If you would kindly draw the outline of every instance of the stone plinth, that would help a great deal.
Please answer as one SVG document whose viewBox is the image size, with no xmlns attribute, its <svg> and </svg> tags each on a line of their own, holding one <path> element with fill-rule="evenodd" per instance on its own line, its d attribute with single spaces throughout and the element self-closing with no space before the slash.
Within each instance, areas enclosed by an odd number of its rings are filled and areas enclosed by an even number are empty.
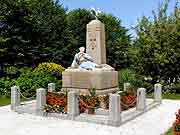
<svg viewBox="0 0 180 135">
<path fill-rule="evenodd" d="M 102 23 L 98 20 L 92 20 L 88 25 L 87 23 L 86 43 L 86 53 L 90 55 L 93 59 L 95 63 L 100 64 L 105 64 L 106 62 L 106 55 L 105 38 L 105 28 L 103 23 Z"/>
<path fill-rule="evenodd" d="M 118 84 L 118 72 L 116 71 L 90 71 L 86 70 L 82 71 L 74 70 L 75 71 L 71 70 L 73 71 L 66 71 L 62 73 L 62 78 L 63 82 L 62 87 L 65 88 L 75 90 L 79 90 L 84 93 L 85 92 L 86 94 L 87 90 L 89 90 L 95 87 L 97 95 L 98 94 L 104 94 L 111 93 L 117 90 Z"/>
</svg>

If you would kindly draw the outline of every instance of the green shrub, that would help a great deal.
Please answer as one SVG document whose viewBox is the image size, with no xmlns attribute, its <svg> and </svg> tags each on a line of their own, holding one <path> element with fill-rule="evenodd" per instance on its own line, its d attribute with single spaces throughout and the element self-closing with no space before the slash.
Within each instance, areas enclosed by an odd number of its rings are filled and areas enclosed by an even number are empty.
<svg viewBox="0 0 180 135">
<path fill-rule="evenodd" d="M 124 69 L 120 71 L 119 72 L 119 79 L 118 77 L 119 81 L 119 84 L 120 90 L 123 90 L 123 84 L 128 82 L 133 86 L 136 88 L 141 87 L 143 86 L 143 82 L 141 76 L 137 74 L 132 70 L 128 69 Z"/>
<path fill-rule="evenodd" d="M 0 79 L 0 95 L 10 96 L 11 87 L 15 85 L 15 81 L 9 78 L 3 78 L 5 77 L 1 78 Z"/>
<path fill-rule="evenodd" d="M 4 70 L 5 73 L 6 71 L 6 74 L 11 75 L 17 74 L 18 72 L 18 68 L 13 66 L 8 66 L 10 67 L 6 67 Z"/>
<path fill-rule="evenodd" d="M 53 75 L 54 75 L 59 79 L 61 79 L 62 72 L 66 69 L 65 68 L 58 64 L 52 63 L 48 63 L 44 62 L 44 63 L 39 64 L 37 68 L 35 68 L 36 73 L 37 72 L 41 71 L 52 74 Z"/>
<path fill-rule="evenodd" d="M 15 78 L 19 76 L 20 74 L 19 69 L 17 67 L 13 66 L 7 66 L 9 67 L 5 67 L 3 70 L 5 76 L 9 78 Z"/>
<path fill-rule="evenodd" d="M 31 72 L 33 69 L 30 67 L 24 67 L 20 69 L 19 70 L 19 71 L 21 74 Z"/>
<path fill-rule="evenodd" d="M 59 92 L 61 84 L 61 81 L 57 80 L 56 77 L 52 76 L 52 75 L 45 72 L 29 71 L 27 69 L 27 71 L 21 74 L 20 77 L 17 78 L 16 83 L 17 86 L 20 86 L 21 91 L 25 96 L 30 97 L 35 94 L 37 89 L 40 88 L 47 88 L 49 82 L 50 83 L 54 83 L 56 84 L 56 88 Z"/>
</svg>

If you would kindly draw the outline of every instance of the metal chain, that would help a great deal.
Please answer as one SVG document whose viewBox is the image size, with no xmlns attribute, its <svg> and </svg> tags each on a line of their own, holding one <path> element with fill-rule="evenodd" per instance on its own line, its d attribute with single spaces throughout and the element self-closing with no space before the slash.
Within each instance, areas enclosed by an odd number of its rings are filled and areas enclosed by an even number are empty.
<svg viewBox="0 0 180 135">
<path fill-rule="evenodd" d="M 96 109 L 100 108 L 98 107 L 89 106 L 85 103 L 84 102 L 84 101 L 78 97 L 78 100 L 83 102 L 86 106 L 86 108 Z"/>
<path fill-rule="evenodd" d="M 151 97 L 152 96 L 153 98 L 154 94 L 154 90 L 150 90 L 152 91 L 149 91 L 145 94 Z"/>
<path fill-rule="evenodd" d="M 131 104 L 127 105 L 122 102 L 121 101 L 121 105 L 126 106 L 124 107 L 129 107 L 133 105 L 135 102 L 136 104 L 136 98 Z"/>
<path fill-rule="evenodd" d="M 19 91 L 21 90 L 17 89 L 18 93 L 22 96 L 21 97 L 27 100 L 33 100 L 36 96 L 36 95 L 35 93 L 32 97 L 28 98 L 26 97 Z"/>
<path fill-rule="evenodd" d="M 126 106 L 124 107 L 129 107 L 133 105 L 135 102 L 136 104 L 136 98 L 131 104 L 127 105 L 122 102 L 121 101 L 121 105 Z M 96 107 L 88 106 L 88 105 L 84 103 L 85 104 L 87 108 L 98 109 L 100 107 Z M 79 101 L 84 101 L 82 99 L 78 98 Z"/>
</svg>

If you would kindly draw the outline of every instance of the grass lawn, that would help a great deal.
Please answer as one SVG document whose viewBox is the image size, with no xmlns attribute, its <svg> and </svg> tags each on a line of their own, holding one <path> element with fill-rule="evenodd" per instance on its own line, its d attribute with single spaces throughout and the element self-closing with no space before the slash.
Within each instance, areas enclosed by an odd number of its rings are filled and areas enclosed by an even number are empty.
<svg viewBox="0 0 180 135">
<path fill-rule="evenodd" d="M 4 106 L 10 104 L 10 98 L 8 98 L 4 96 L 0 96 L 0 106 Z"/>
<path fill-rule="evenodd" d="M 172 128 L 171 128 L 163 135 L 173 135 Z"/>
<path fill-rule="evenodd" d="M 167 99 L 176 100 L 180 100 L 180 94 L 172 93 L 163 93 L 162 96 L 163 99 Z"/>
</svg>

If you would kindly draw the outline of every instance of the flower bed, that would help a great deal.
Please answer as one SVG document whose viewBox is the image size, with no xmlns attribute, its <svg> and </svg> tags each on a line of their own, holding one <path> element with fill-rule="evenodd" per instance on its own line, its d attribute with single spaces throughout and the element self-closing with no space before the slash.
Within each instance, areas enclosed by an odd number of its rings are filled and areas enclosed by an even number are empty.
<svg viewBox="0 0 180 135">
<path fill-rule="evenodd" d="M 122 112 L 123 110 L 127 110 L 128 109 L 136 106 L 136 97 L 137 99 L 136 93 L 136 89 L 133 87 L 131 86 L 127 88 L 127 90 L 120 93 L 121 97 L 121 108 Z"/>
<path fill-rule="evenodd" d="M 80 95 L 78 99 L 79 101 L 79 107 L 80 113 L 96 114 L 95 113 L 95 109 L 99 108 L 108 109 L 109 107 L 109 96 L 107 95 L 97 95 L 99 96 L 93 95 Z M 67 113 L 67 93 L 62 93 L 48 92 L 46 98 L 46 104 L 44 108 L 44 111 L 50 113 Z M 121 108 L 122 110 L 126 110 L 135 106 L 136 104 L 136 96 L 130 93 L 125 93 L 127 94 L 121 95 Z"/>
<path fill-rule="evenodd" d="M 58 93 L 48 92 L 46 98 L 46 102 L 45 109 L 44 107 L 45 112 L 56 113 L 67 113 L 67 93 Z"/>
<path fill-rule="evenodd" d="M 83 112 L 90 114 L 94 114 L 95 113 L 95 109 L 99 107 L 99 101 L 97 96 L 84 95 L 80 95 L 79 98 L 79 105 L 80 113 L 85 113 Z"/>
<path fill-rule="evenodd" d="M 123 110 L 127 110 L 128 109 L 136 106 L 136 96 L 133 94 L 127 94 L 129 93 L 125 94 L 127 95 L 121 96 L 121 109 Z"/>
<path fill-rule="evenodd" d="M 173 124 L 173 129 L 174 135 L 180 135 L 180 108 L 176 114 L 176 119 L 174 123 Z"/>
</svg>

